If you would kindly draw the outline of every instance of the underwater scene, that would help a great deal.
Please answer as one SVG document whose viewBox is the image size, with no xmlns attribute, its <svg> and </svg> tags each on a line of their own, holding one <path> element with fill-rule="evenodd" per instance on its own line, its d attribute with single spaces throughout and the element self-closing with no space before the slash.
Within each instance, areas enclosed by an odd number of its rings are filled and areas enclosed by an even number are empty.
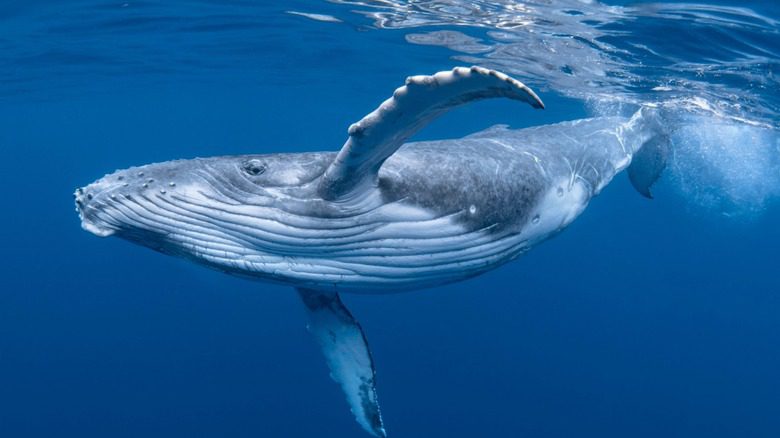
<svg viewBox="0 0 780 438">
<path fill-rule="evenodd" d="M 780 437 L 780 257 L 780 62 L 780 4 L 767 0 L 648 3 L 616 0 L 382 0 L 188 1 L 6 0 L 0 2 L 0 181 L 6 190 L 0 222 L 0 437 L 19 437 Z"/>
</svg>

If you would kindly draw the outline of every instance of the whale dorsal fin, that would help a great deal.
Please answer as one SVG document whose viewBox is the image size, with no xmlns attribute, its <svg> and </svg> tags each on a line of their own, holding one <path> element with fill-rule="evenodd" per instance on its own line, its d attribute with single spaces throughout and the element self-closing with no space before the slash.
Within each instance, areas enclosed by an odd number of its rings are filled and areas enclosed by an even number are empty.
<svg viewBox="0 0 780 438">
<path fill-rule="evenodd" d="M 431 76 L 414 76 L 407 78 L 405 85 L 395 90 L 392 97 L 383 102 L 377 109 L 349 127 L 349 137 L 337 156 L 327 169 L 319 183 L 318 191 L 323 198 L 331 200 L 348 198 L 375 186 L 379 169 L 385 160 L 389 157 L 409 138 L 437 117 L 453 108 L 475 100 L 498 97 L 504 97 L 526 102 L 536 108 L 544 108 L 543 103 L 533 91 L 522 83 L 500 72 L 476 66 L 471 68 L 457 67 L 450 71 L 439 72 Z"/>
</svg>

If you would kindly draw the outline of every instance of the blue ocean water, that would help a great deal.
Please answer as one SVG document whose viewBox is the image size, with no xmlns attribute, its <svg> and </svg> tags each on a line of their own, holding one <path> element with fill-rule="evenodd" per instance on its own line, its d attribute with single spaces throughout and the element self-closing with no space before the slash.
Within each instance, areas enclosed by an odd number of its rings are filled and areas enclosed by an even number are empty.
<svg viewBox="0 0 780 438">
<path fill-rule="evenodd" d="M 379 395 L 389 436 L 659 437 L 774 437 L 780 435 L 780 284 L 776 276 L 780 185 L 780 20 L 777 3 L 757 0 L 651 4 L 565 0 L 559 2 L 350 0 L 265 2 L 177 1 L 6 1 L 0 4 L 0 181 L 5 190 L 0 226 L 2 286 L 0 290 L 0 437 L 60 437 L 217 436 L 232 437 L 363 436 L 304 326 L 304 311 L 292 289 L 233 278 L 114 239 L 100 239 L 81 231 L 71 196 L 73 190 L 117 168 L 178 158 L 229 154 L 337 150 L 346 139 L 346 128 L 384 100 L 407 77 L 474 63 L 507 71 L 538 91 L 548 109 L 534 112 L 513 102 L 485 101 L 455 111 L 423 131 L 416 139 L 455 138 L 500 123 L 519 128 L 605 114 L 628 114 L 640 104 L 658 105 L 674 126 L 674 157 L 652 201 L 642 199 L 620 175 L 565 232 L 515 262 L 473 280 L 430 290 L 393 295 L 344 297 L 368 334 L 378 370 Z"/>
</svg>

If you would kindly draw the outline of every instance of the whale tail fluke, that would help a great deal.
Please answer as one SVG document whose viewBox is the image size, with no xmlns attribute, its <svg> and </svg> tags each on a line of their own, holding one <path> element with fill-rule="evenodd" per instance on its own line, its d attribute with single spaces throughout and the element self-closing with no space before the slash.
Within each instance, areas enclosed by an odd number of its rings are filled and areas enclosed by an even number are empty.
<svg viewBox="0 0 780 438">
<path fill-rule="evenodd" d="M 660 177 L 667 166 L 671 148 L 669 135 L 661 133 L 648 139 L 633 157 L 631 165 L 627 169 L 629 180 L 633 187 L 643 196 L 649 199 L 653 198 L 651 188 Z"/>
<path fill-rule="evenodd" d="M 628 123 L 629 129 L 635 131 L 634 151 L 631 163 L 627 170 L 629 180 L 633 187 L 643 196 L 649 199 L 654 198 L 651 189 L 661 176 L 666 168 L 671 154 L 671 145 L 669 129 L 663 121 L 657 108 L 649 107 L 643 107 L 634 115 Z"/>
</svg>

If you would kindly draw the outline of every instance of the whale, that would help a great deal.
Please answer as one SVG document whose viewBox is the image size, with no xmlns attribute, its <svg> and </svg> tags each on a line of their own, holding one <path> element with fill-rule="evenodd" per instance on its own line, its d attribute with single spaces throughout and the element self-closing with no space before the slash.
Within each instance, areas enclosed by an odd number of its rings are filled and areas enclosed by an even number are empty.
<svg viewBox="0 0 780 438">
<path fill-rule="evenodd" d="M 616 175 L 627 168 L 630 181 L 641 195 L 652 198 L 651 187 L 663 172 L 668 154 L 668 133 L 653 107 L 643 107 L 630 116 L 589 118 L 521 129 L 498 125 L 459 139 L 412 142 L 407 141 L 433 120 L 456 107 L 487 98 L 510 98 L 538 110 L 545 108 L 541 99 L 528 86 L 501 72 L 477 66 L 409 77 L 386 101 L 348 129 L 348 138 L 340 150 L 329 152 L 258 154 L 168 161 L 115 171 L 75 191 L 75 204 L 84 230 L 101 237 L 113 236 L 240 277 L 290 286 L 296 290 L 308 314 L 308 328 L 322 351 L 333 378 L 339 385 L 358 424 L 373 436 L 387 436 L 377 397 L 375 366 L 364 330 L 340 298 L 345 293 L 378 294 L 422 289 L 473 278 L 513 260 L 567 228 Z"/>
</svg>

